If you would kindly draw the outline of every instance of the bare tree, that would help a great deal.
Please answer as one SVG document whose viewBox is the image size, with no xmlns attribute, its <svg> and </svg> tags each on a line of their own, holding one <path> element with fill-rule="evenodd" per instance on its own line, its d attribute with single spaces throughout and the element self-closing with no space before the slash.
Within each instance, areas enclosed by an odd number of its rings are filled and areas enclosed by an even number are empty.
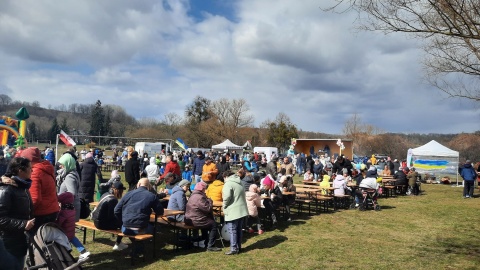
<svg viewBox="0 0 480 270">
<path fill-rule="evenodd" d="M 10 105 L 12 101 L 12 100 L 9 96 L 4 94 L 0 94 L 0 105 Z"/>
<path fill-rule="evenodd" d="M 160 123 L 162 124 L 164 128 L 163 128 L 167 136 L 172 139 L 175 139 L 178 134 L 179 131 L 183 122 L 183 121 L 182 117 L 175 113 L 169 113 L 164 116 L 164 120 Z"/>
<path fill-rule="evenodd" d="M 426 68 L 426 79 L 435 86 L 451 97 L 457 97 L 480 101 L 480 89 L 479 85 L 480 77 L 480 5 L 477 0 L 336 0 L 337 4 L 325 10 L 345 11 L 352 10 L 358 11 L 359 16 L 360 28 L 366 30 L 382 31 L 386 33 L 401 32 L 411 35 L 424 41 L 424 49 L 426 53 L 423 63 Z"/>
<path fill-rule="evenodd" d="M 244 99 L 236 99 L 230 100 L 223 98 L 213 102 L 210 106 L 210 110 L 215 119 L 216 119 L 218 124 L 216 129 L 217 134 L 224 138 L 232 139 L 233 141 L 237 140 L 239 128 L 247 127 L 253 124 L 253 117 L 248 114 L 249 109 L 248 105 Z"/>
</svg>

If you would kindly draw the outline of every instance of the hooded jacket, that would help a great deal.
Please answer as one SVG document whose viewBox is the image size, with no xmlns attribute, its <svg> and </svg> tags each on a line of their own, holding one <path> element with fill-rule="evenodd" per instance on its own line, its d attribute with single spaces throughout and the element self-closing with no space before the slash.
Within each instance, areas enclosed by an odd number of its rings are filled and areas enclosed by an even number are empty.
<svg viewBox="0 0 480 270">
<path fill-rule="evenodd" d="M 41 161 L 43 162 L 36 163 L 32 165 L 32 173 L 31 177 L 32 183 L 30 190 L 31 197 L 33 202 L 34 212 L 34 216 L 39 216 L 48 215 L 59 211 L 59 207 L 57 198 L 55 177 L 54 174 L 54 167 L 46 160 Z"/>
<path fill-rule="evenodd" d="M 219 180 L 215 180 L 214 182 L 210 184 L 206 191 L 206 196 L 212 200 L 213 201 L 222 201 L 222 190 L 224 186 L 224 182 L 223 182 Z"/>
<path fill-rule="evenodd" d="M 259 216 L 258 215 L 258 207 L 261 207 L 261 199 L 259 194 L 255 192 L 253 188 L 255 186 L 251 186 L 252 188 L 248 189 L 250 190 L 246 192 L 246 201 L 248 210 L 248 214 L 253 217 Z"/>
<path fill-rule="evenodd" d="M 201 228 L 210 228 L 215 221 L 213 215 L 213 205 L 211 200 L 207 198 L 204 192 L 198 190 L 194 190 L 191 195 L 188 201 L 186 206 L 185 217 L 185 222 L 186 224 Z"/>
<path fill-rule="evenodd" d="M 476 179 L 477 175 L 474 169 L 471 164 L 467 163 L 465 163 L 461 171 L 461 177 L 466 181 L 473 181 Z"/>
<path fill-rule="evenodd" d="M 176 210 L 185 211 L 187 202 L 185 192 L 182 188 L 177 185 L 172 189 L 172 193 L 169 200 L 167 208 L 169 209 Z M 173 218 L 179 222 L 183 222 L 184 219 L 184 215 L 177 215 Z"/>
<path fill-rule="evenodd" d="M 84 160 L 80 166 L 80 179 L 81 179 L 79 187 L 79 197 L 84 199 L 89 202 L 93 202 L 93 197 L 95 189 L 96 175 L 99 175 L 99 179 L 101 179 L 98 166 L 93 158 L 89 157 Z"/>
<path fill-rule="evenodd" d="M 255 180 L 253 176 L 249 174 L 247 175 L 246 175 L 242 178 L 241 179 L 242 184 L 245 192 L 249 191 L 250 186 L 253 184 L 255 184 Z"/>
<path fill-rule="evenodd" d="M 74 198 L 74 202 L 73 203 L 75 208 L 76 216 L 75 222 L 80 219 L 80 207 L 81 207 L 79 194 L 78 192 L 79 190 L 80 178 L 76 170 L 76 162 L 73 157 L 69 154 L 65 154 L 59 159 L 58 163 L 62 164 L 64 168 L 59 170 L 57 173 L 57 181 L 58 193 L 59 195 L 65 192 L 69 192 L 73 194 Z"/>
<path fill-rule="evenodd" d="M 31 180 L 23 180 L 16 177 L 11 177 L 11 178 L 2 175 L 0 183 L 0 237 L 4 242 L 6 250 L 16 257 L 24 256 L 26 254 L 28 246 L 24 233 L 27 221 L 33 218 L 33 204 L 28 190 L 31 184 Z"/>
<path fill-rule="evenodd" d="M 156 165 L 156 161 L 155 157 L 151 157 L 149 161 L 149 165 L 145 167 L 145 171 L 150 182 L 154 182 L 158 179 L 159 175 L 159 168 L 157 164 Z"/>
<path fill-rule="evenodd" d="M 97 206 L 92 213 L 92 219 L 96 228 L 104 230 L 113 230 L 121 228 L 122 223 L 121 220 L 117 219 L 114 214 L 114 210 L 117 204 L 118 204 L 118 200 L 113 194 L 109 192 L 102 195 L 100 202 Z"/>
<path fill-rule="evenodd" d="M 61 209 L 56 222 L 60 227 L 63 231 L 70 241 L 75 235 L 75 227 L 76 211 L 73 204 L 74 200 L 74 195 L 69 192 L 64 192 L 58 196 L 59 203 L 61 204 Z"/>
</svg>

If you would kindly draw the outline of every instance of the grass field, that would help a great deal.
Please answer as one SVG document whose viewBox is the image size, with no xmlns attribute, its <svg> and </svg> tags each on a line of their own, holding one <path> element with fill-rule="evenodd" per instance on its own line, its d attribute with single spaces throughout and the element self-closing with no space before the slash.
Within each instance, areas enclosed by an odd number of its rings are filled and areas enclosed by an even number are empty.
<svg viewBox="0 0 480 270">
<path fill-rule="evenodd" d="M 422 187 L 423 192 L 421 196 L 404 196 L 378 200 L 383 210 L 379 212 L 372 211 L 342 210 L 336 212 L 309 216 L 305 214 L 300 216 L 294 215 L 292 223 L 283 222 L 275 231 L 268 231 L 262 235 L 244 234 L 243 252 L 236 256 L 226 256 L 221 252 L 206 252 L 198 248 L 176 251 L 172 250 L 172 234 L 162 228 L 157 238 L 157 258 L 153 259 L 150 251 L 146 255 L 146 262 L 138 261 L 133 268 L 140 269 L 304 269 L 480 269 L 480 243 L 476 238 L 479 234 L 480 215 L 477 214 L 480 208 L 480 199 L 462 199 L 462 188 L 443 185 L 424 185 Z M 92 252 L 90 261 L 84 265 L 86 269 L 131 269 L 127 250 L 119 252 L 112 251 L 114 238 L 106 234 L 98 234 L 94 243 L 90 235 L 85 246 Z"/>
</svg>

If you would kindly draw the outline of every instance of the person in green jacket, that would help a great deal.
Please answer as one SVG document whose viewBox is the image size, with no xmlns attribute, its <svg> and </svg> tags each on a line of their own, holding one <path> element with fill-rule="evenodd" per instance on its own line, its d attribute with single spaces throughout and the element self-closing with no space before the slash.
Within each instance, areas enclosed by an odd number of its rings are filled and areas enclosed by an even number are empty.
<svg viewBox="0 0 480 270">
<path fill-rule="evenodd" d="M 246 216 L 248 216 L 248 211 L 246 199 L 245 190 L 240 179 L 239 175 L 235 174 L 227 173 L 228 177 L 226 178 L 224 186 L 222 190 L 223 204 L 223 209 L 225 220 L 230 236 L 230 250 L 224 254 L 229 255 L 233 255 L 238 254 L 241 250 L 242 235 L 243 221 Z"/>
</svg>

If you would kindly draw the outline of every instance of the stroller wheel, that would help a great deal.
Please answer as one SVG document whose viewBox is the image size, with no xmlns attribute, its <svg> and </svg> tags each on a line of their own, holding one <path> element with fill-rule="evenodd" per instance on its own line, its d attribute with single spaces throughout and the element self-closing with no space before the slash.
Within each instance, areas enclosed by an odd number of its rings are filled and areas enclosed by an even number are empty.
<svg viewBox="0 0 480 270">
<path fill-rule="evenodd" d="M 381 209 L 380 205 L 375 205 L 375 211 L 380 211 Z"/>
<path fill-rule="evenodd" d="M 359 209 L 359 211 L 365 211 L 366 209 L 365 205 L 364 204 L 360 204 Z"/>
</svg>

